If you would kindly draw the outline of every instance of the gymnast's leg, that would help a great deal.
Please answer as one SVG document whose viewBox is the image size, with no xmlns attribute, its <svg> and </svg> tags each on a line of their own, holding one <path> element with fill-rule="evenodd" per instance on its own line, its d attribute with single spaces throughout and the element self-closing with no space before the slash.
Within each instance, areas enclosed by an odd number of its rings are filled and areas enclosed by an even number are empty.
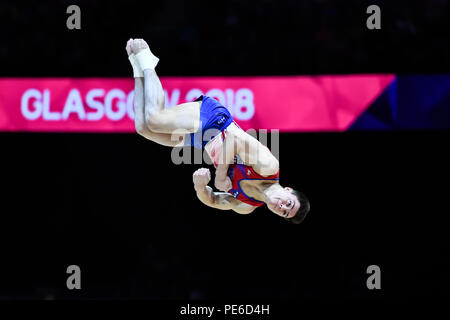
<svg viewBox="0 0 450 320">
<path fill-rule="evenodd" d="M 183 146 L 184 142 L 184 135 L 173 135 L 165 133 L 160 133 L 154 132 L 147 128 L 145 121 L 144 98 L 144 80 L 143 73 L 140 68 L 131 50 L 131 46 L 132 38 L 127 43 L 126 50 L 133 67 L 135 83 L 134 100 L 135 128 L 138 134 L 161 145 L 173 147 L 178 146 Z"/>
<path fill-rule="evenodd" d="M 169 108 L 164 108 L 165 100 L 164 92 L 160 81 L 154 69 L 158 60 L 151 52 L 146 42 L 141 39 L 134 39 L 131 44 L 131 50 L 135 55 L 144 74 L 144 117 L 147 128 L 153 132 L 171 134 L 184 134 L 197 132 L 200 125 L 200 112 L 201 102 L 192 102 L 179 105 Z"/>
</svg>

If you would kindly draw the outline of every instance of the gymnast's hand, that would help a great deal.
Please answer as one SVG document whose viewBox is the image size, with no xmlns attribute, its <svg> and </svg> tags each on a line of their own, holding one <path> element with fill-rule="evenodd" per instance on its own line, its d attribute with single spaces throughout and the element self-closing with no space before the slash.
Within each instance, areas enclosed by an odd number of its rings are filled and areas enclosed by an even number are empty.
<svg viewBox="0 0 450 320">
<path fill-rule="evenodd" d="M 230 178 L 227 176 L 226 175 L 224 179 L 217 178 L 219 177 L 216 174 L 215 183 L 215 187 L 219 190 L 225 192 L 227 192 L 232 188 L 232 184 Z"/>
<path fill-rule="evenodd" d="M 203 188 L 208 184 L 211 179 L 211 177 L 209 169 L 205 168 L 200 168 L 193 173 L 193 180 L 194 186 L 196 189 L 198 188 L 202 189 Z"/>
</svg>

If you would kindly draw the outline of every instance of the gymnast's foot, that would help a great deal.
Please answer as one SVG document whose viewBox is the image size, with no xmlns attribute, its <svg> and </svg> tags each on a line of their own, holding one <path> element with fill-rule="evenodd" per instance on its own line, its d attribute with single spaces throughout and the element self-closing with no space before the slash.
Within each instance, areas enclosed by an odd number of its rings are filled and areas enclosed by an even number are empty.
<svg viewBox="0 0 450 320">
<path fill-rule="evenodd" d="M 127 42 L 126 47 L 126 51 L 129 57 L 132 53 L 133 54 L 131 47 L 131 45 L 133 41 L 133 40 L 131 37 Z"/>
<path fill-rule="evenodd" d="M 149 47 L 145 40 L 141 39 L 130 39 L 131 41 L 130 46 L 132 54 L 133 53 L 136 55 L 143 50 L 147 49 Z"/>
<path fill-rule="evenodd" d="M 133 39 L 130 45 L 131 51 L 136 57 L 142 71 L 149 69 L 154 71 L 154 70 L 160 60 L 151 52 L 149 47 L 146 41 L 142 39 Z"/>
</svg>

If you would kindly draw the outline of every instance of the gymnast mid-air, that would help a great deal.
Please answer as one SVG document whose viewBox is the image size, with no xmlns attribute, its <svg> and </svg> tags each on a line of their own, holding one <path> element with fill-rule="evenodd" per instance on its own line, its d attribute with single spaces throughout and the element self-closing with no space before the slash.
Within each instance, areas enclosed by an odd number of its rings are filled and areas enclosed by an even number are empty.
<svg viewBox="0 0 450 320">
<path fill-rule="evenodd" d="M 215 192 L 208 184 L 211 179 L 210 171 L 206 168 L 199 169 L 193 173 L 194 187 L 199 200 L 208 206 L 223 210 L 232 210 L 241 214 L 249 214 L 265 203 L 271 211 L 293 223 L 301 223 L 311 208 L 305 195 L 288 187 L 282 187 L 279 183 L 279 162 L 266 146 L 240 128 L 234 121 L 228 109 L 213 98 L 202 95 L 194 101 L 182 104 L 169 108 L 165 108 L 165 97 L 161 83 L 155 71 L 159 59 L 153 54 L 145 41 L 141 39 L 131 39 L 127 42 L 126 50 L 133 69 L 135 84 L 134 100 L 135 126 L 137 133 L 148 139 L 165 146 L 174 147 L 189 145 L 205 149 L 216 169 L 214 185 L 220 192 Z"/>
</svg>

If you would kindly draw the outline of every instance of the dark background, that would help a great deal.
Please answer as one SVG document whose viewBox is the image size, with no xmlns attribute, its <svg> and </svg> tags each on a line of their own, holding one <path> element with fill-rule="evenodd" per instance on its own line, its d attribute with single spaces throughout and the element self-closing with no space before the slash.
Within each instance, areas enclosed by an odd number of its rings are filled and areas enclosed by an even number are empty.
<svg viewBox="0 0 450 320">
<path fill-rule="evenodd" d="M 77 0 L 41 1 L 36 2 L 3 0 L 0 5 L 0 27 L 2 31 L 0 58 L 2 76 L 130 76 L 130 69 L 125 50 L 126 41 L 130 38 L 146 38 L 155 54 L 161 59 L 158 68 L 159 75 L 266 75 L 360 73 L 364 72 L 429 73 L 450 72 L 448 33 L 450 22 L 450 6 L 448 0 L 387 0 L 383 1 L 347 0 L 269 0 L 247 1 L 236 0 L 222 1 L 183 1 L 179 0 L 149 1 L 128 0 L 124 1 Z M 381 6 L 382 30 L 367 30 L 367 7 L 373 4 Z M 80 5 L 82 18 L 81 30 L 68 30 L 66 8 L 72 4 Z"/>
<path fill-rule="evenodd" d="M 175 166 L 170 159 L 170 149 L 152 143 L 135 134 L 58 134 L 0 133 L 2 180 L 0 227 L 1 252 L 0 273 L 0 297 L 6 299 L 99 299 L 120 298 L 170 300 L 177 299 L 395 299 L 445 297 L 450 283 L 449 241 L 447 233 L 448 148 L 450 134 L 445 131 L 393 131 L 389 132 L 305 133 L 280 134 L 280 184 L 301 189 L 310 198 L 312 211 L 302 225 L 290 225 L 264 208 L 248 216 L 209 209 L 196 199 L 191 176 L 198 165 Z M 161 58 L 158 75 L 265 75 L 363 73 L 445 73 L 450 71 L 448 31 L 450 1 L 208 1 L 186 2 L 174 0 L 154 2 L 129 1 L 119 2 L 93 1 L 53 1 L 30 3 L 3 1 L 0 6 L 0 27 L 3 32 L 0 53 L 1 77 L 47 77 L 132 76 L 124 48 L 128 37 L 141 37 L 148 40 L 153 52 Z M 365 27 L 366 9 L 369 4 L 380 4 L 382 12 L 382 30 L 370 31 Z M 82 272 L 82 291 L 66 290 L 66 267 L 72 264 L 80 265 Z M 372 264 L 380 265 L 382 273 L 382 290 L 376 292 L 366 289 L 366 268 Z M 82 9 L 82 30 L 66 30 L 66 6 L 77 3 Z"/>
</svg>

